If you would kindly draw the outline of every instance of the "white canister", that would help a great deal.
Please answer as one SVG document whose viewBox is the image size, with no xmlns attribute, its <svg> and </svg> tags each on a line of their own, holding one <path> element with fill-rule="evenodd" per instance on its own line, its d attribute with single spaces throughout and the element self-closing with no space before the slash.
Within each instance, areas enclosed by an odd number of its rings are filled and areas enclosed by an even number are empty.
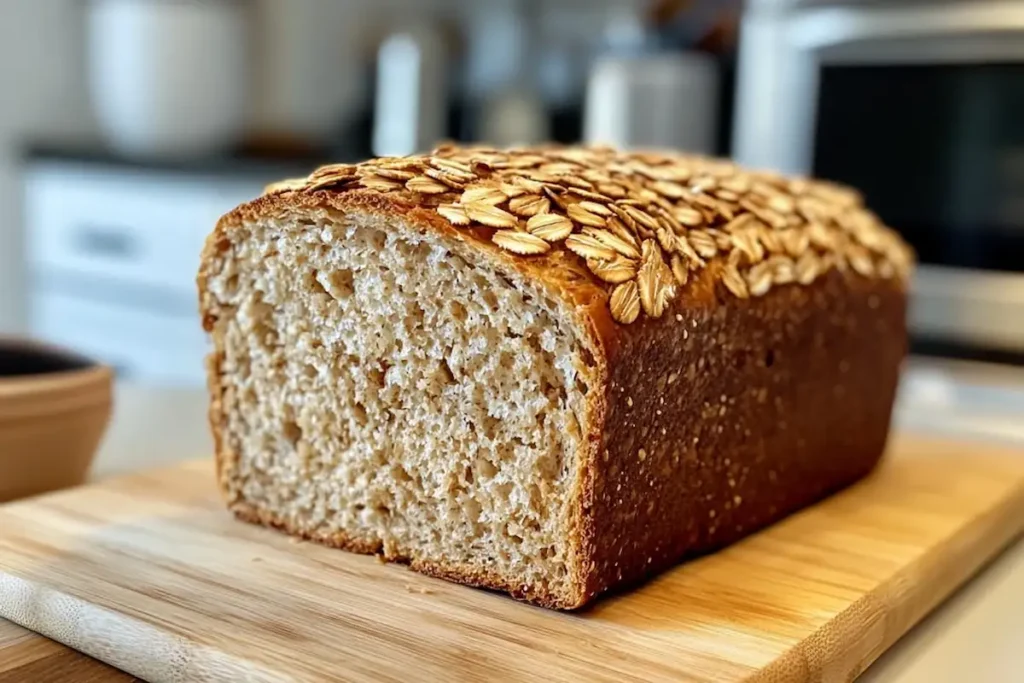
<svg viewBox="0 0 1024 683">
<path fill-rule="evenodd" d="M 145 156 L 184 157 L 216 153 L 238 142 L 245 133 L 249 77 L 247 47 L 247 4 L 241 0 L 206 0 L 200 3 L 183 0 L 91 0 L 88 16 L 88 61 L 92 100 L 100 128 L 111 146 L 122 153 Z"/>
<path fill-rule="evenodd" d="M 584 108 L 584 140 L 593 144 L 607 144 L 623 148 L 668 148 L 706 154 L 714 153 L 718 94 L 719 90 L 717 65 L 711 57 L 695 53 L 665 53 L 622 57 L 610 56 L 596 60 L 590 75 Z"/>
</svg>

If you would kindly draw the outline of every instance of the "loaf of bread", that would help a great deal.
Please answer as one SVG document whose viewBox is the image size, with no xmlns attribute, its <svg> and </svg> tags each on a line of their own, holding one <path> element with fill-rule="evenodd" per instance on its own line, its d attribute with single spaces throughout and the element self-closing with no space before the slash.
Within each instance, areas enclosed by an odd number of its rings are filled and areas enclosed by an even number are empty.
<svg viewBox="0 0 1024 683">
<path fill-rule="evenodd" d="M 407 563 L 417 571 L 499 591 L 551 608 L 576 609 L 607 590 L 636 583 L 688 557 L 729 543 L 858 479 L 872 468 L 884 450 L 899 367 L 906 348 L 905 309 L 912 254 L 896 233 L 880 223 L 853 190 L 830 183 L 745 170 L 727 161 L 662 153 L 624 153 L 606 148 L 551 147 L 509 150 L 444 146 L 428 155 L 325 166 L 303 179 L 283 181 L 222 218 L 207 242 L 198 278 L 203 324 L 214 341 L 208 367 L 217 476 L 227 504 L 238 517 L 329 545 Z"/>
</svg>

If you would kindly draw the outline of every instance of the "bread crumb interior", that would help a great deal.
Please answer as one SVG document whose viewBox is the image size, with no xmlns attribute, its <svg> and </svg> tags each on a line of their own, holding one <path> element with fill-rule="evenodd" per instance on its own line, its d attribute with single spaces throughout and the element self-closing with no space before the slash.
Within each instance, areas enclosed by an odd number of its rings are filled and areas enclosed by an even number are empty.
<svg viewBox="0 0 1024 683">
<path fill-rule="evenodd" d="M 469 263 L 436 235 L 424 235 L 396 220 L 324 210 L 264 218 L 240 227 L 209 283 L 224 344 L 221 368 L 226 415 L 225 444 L 239 458 L 229 482 L 231 496 L 318 537 L 339 534 L 379 546 L 388 557 L 466 567 L 506 576 L 509 580 L 559 594 L 568 585 L 571 560 L 568 535 L 577 456 L 587 424 L 588 354 L 579 340 L 564 303 L 486 266 Z"/>
</svg>

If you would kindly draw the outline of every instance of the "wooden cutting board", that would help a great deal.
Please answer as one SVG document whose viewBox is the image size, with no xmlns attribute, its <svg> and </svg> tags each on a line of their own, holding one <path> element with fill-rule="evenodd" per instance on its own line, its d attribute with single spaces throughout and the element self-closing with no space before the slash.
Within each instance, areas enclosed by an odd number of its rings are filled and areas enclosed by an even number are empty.
<svg viewBox="0 0 1024 683">
<path fill-rule="evenodd" d="M 202 461 L 0 507 L 0 615 L 150 681 L 429 680 L 542 680 L 843 681 L 851 679 L 983 564 L 1024 531 L 1024 455 L 984 446 L 899 438 L 879 470 L 863 482 L 724 551 L 682 565 L 633 592 L 606 599 L 583 613 L 563 614 L 521 604 L 503 596 L 420 576 L 400 566 L 385 566 L 372 559 L 295 541 L 275 532 L 237 522 L 225 512 L 215 492 L 210 464 Z"/>
</svg>

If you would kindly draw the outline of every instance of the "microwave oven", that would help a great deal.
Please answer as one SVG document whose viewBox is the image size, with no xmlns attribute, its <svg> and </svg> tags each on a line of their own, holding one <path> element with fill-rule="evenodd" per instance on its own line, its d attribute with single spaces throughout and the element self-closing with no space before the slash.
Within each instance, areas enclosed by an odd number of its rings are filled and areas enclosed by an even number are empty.
<svg viewBox="0 0 1024 683">
<path fill-rule="evenodd" d="M 846 182 L 862 191 L 869 206 L 913 245 L 920 261 L 912 283 L 909 321 L 913 347 L 921 351 L 1019 362 L 1024 360 L 1024 2 L 973 0 L 896 1 L 750 0 L 741 28 L 732 154 L 741 163 Z"/>
</svg>

